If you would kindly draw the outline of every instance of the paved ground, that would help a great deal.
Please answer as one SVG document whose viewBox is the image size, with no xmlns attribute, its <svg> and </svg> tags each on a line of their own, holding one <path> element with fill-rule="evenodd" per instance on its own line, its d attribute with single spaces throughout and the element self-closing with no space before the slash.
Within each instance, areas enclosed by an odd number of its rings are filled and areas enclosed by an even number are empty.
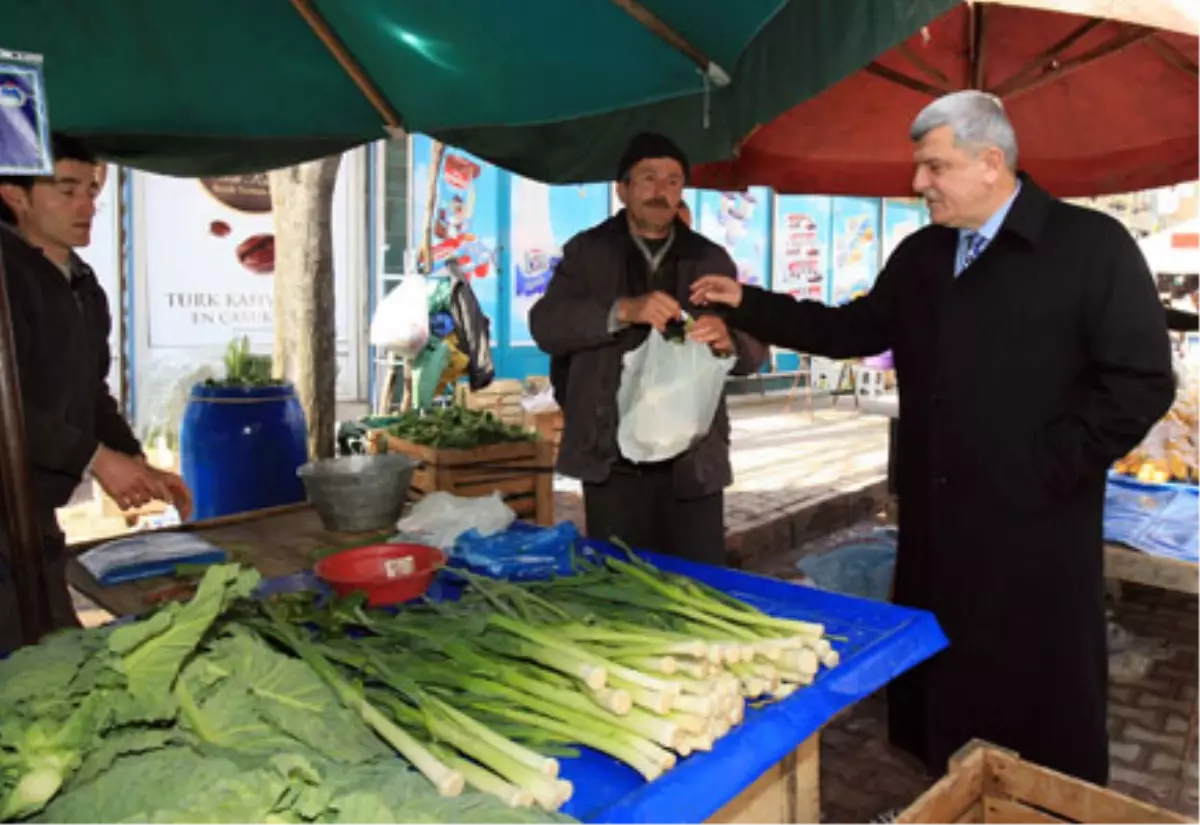
<svg viewBox="0 0 1200 825">
<path fill-rule="evenodd" d="M 1197 796 L 1197 630 L 1198 608 L 1196 597 L 1127 584 L 1111 597 L 1110 715 L 1111 788 L 1192 817 L 1200 817 Z M 882 692 L 854 706 L 824 729 L 821 751 L 823 822 L 864 822 L 890 809 L 905 807 L 933 783 L 921 766 L 889 749 L 886 742 L 886 700 Z M 777 557 L 760 571 L 783 577 L 796 577 L 795 561 L 867 535 L 886 519 L 880 515 Z"/>
</svg>

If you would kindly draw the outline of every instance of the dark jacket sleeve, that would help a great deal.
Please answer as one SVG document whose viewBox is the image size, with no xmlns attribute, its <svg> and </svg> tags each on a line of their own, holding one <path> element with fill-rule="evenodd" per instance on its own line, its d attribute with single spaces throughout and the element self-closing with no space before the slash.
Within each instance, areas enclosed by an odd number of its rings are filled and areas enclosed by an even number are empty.
<svg viewBox="0 0 1200 825">
<path fill-rule="evenodd" d="M 24 419 L 27 452 L 31 463 L 34 467 L 79 478 L 94 456 L 99 444 L 97 439 L 69 423 L 62 417 L 39 407 L 36 400 L 23 392 L 21 405 Z M 19 275 L 7 266 L 6 286 L 10 301 L 14 346 L 21 387 L 28 387 L 34 384 L 32 377 L 38 368 L 34 343 L 34 332 L 22 307 L 28 306 L 28 297 L 24 294 Z"/>
<path fill-rule="evenodd" d="M 95 409 L 95 432 L 98 441 L 105 446 L 116 451 L 133 456 L 142 455 L 142 446 L 134 434 L 128 422 L 120 412 L 118 403 L 112 394 L 107 381 L 111 366 L 111 357 L 108 341 L 112 324 L 111 314 L 102 292 L 97 290 L 102 305 L 103 329 L 103 338 L 99 350 L 98 364 L 99 374 L 99 386 Z"/>
<path fill-rule="evenodd" d="M 787 295 L 750 287 L 744 287 L 742 304 L 728 316 L 733 326 L 767 344 L 836 359 L 873 356 L 890 348 L 892 335 L 891 313 L 894 302 L 892 296 L 902 264 L 901 246 L 894 254 L 868 294 L 843 306 L 833 307 L 814 301 L 798 301 Z"/>
<path fill-rule="evenodd" d="M 1130 234 L 1113 222 L 1109 242 L 1101 245 L 1108 263 L 1097 271 L 1085 309 L 1084 327 L 1092 364 L 1090 389 L 1075 408 L 1048 426 L 1037 454 L 1039 471 L 1051 492 L 1068 492 L 1084 479 L 1102 472 L 1135 447 L 1171 407 L 1175 392 L 1166 319 L 1145 260 Z"/>
<path fill-rule="evenodd" d="M 1191 332 L 1200 331 L 1200 315 L 1193 313 L 1168 307 L 1165 311 L 1168 328 L 1172 331 L 1181 332 Z"/>
<path fill-rule="evenodd" d="M 530 310 L 530 329 L 532 337 L 540 349 L 552 356 L 570 355 L 579 351 L 608 345 L 614 343 L 615 337 L 609 330 L 608 322 L 611 305 L 606 305 L 592 296 L 585 275 L 586 253 L 579 238 L 569 241 L 542 298 Z"/>
<path fill-rule="evenodd" d="M 768 360 L 767 346 L 746 332 L 734 328 L 729 322 L 727 311 L 715 311 L 710 309 L 696 308 L 694 314 L 698 316 L 706 314 L 718 314 L 729 324 L 737 361 L 732 371 L 732 375 L 752 375 L 757 373 Z M 704 260 L 704 265 L 700 267 L 704 274 L 717 274 L 736 279 L 737 275 L 736 264 L 725 250 L 718 247 Z"/>
</svg>

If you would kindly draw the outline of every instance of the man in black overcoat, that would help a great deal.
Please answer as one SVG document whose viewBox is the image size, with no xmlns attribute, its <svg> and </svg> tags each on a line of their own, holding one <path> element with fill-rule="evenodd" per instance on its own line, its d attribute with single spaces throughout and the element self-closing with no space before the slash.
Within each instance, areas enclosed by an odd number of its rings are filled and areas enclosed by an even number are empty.
<svg viewBox="0 0 1200 825">
<path fill-rule="evenodd" d="M 951 643 L 948 649 L 893 683 L 888 694 L 892 743 L 918 756 L 936 776 L 955 750 L 976 736 L 1014 750 L 1031 761 L 1104 785 L 1109 765 L 1106 725 L 1107 663 L 1102 544 L 1102 513 L 1107 472 L 1170 407 L 1174 390 L 1166 321 L 1145 261 L 1126 228 L 1104 214 L 1058 201 L 1017 170 L 1017 138 L 998 99 L 969 90 L 939 98 L 918 115 L 910 131 L 915 149 L 914 189 L 925 199 L 933 222 L 899 244 L 869 295 L 837 309 L 743 286 L 727 278 L 702 278 L 692 287 L 694 303 L 732 305 L 729 324 L 770 344 L 835 358 L 854 358 L 893 349 L 900 388 L 899 457 L 900 531 L 894 590 L 897 603 L 934 612 Z"/>
</svg>

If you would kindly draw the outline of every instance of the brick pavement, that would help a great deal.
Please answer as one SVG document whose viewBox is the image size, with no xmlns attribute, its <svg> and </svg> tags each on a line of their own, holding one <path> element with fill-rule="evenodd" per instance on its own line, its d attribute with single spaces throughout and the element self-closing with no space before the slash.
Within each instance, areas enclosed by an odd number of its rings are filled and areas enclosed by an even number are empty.
<svg viewBox="0 0 1200 825">
<path fill-rule="evenodd" d="M 1197 597 L 1127 584 L 1114 608 L 1116 622 L 1134 635 L 1133 649 L 1112 655 L 1109 723 L 1112 765 L 1111 786 L 1120 792 L 1200 818 L 1197 770 Z"/>
<path fill-rule="evenodd" d="M 1123 585 L 1111 606 L 1116 628 L 1110 654 L 1110 726 L 1111 788 L 1131 796 L 1200 819 L 1197 795 L 1197 630 L 1198 608 L 1196 597 L 1135 585 Z M 855 705 L 828 725 L 822 737 L 821 762 L 823 822 L 866 822 L 882 812 L 907 806 L 936 780 L 925 775 L 922 766 L 888 748 L 886 741 L 886 700 L 883 691 Z M 879 521 L 873 519 L 804 546 L 757 569 L 773 575 L 796 576 L 795 561 L 871 531 Z"/>
</svg>

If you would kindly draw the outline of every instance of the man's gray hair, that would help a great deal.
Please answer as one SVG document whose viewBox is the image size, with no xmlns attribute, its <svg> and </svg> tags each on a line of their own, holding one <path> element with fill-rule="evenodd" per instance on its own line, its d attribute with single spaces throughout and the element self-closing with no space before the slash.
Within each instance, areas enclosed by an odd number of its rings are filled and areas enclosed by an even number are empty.
<svg viewBox="0 0 1200 825">
<path fill-rule="evenodd" d="M 1015 172 L 1017 168 L 1018 148 L 1015 132 L 999 97 L 982 91 L 965 90 L 945 95 L 926 106 L 914 120 L 910 130 L 910 137 L 915 142 L 920 141 L 931 131 L 942 126 L 951 126 L 957 144 L 974 151 L 993 145 L 1003 152 L 1007 166 Z"/>
</svg>

